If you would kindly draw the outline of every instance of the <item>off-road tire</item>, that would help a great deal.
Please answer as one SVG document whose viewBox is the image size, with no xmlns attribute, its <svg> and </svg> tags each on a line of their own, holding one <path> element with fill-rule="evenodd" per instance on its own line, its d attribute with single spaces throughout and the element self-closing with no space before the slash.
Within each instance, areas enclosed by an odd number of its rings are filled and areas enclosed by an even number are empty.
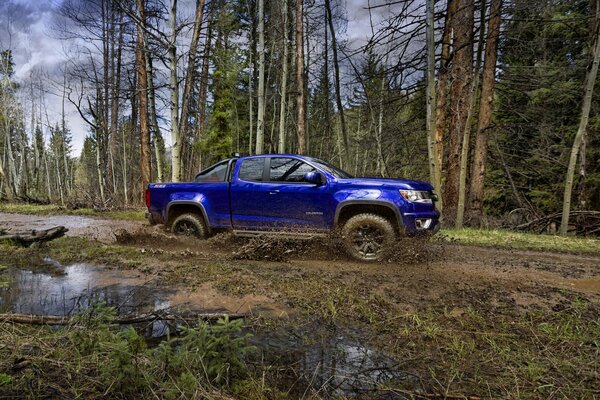
<svg viewBox="0 0 600 400">
<path fill-rule="evenodd" d="M 171 232 L 177 235 L 195 237 L 202 239 L 205 239 L 208 235 L 207 229 L 205 224 L 203 218 L 196 214 L 192 213 L 184 213 L 174 219 L 173 223 L 171 225 Z"/>
<path fill-rule="evenodd" d="M 373 262 L 380 261 L 389 256 L 394 243 L 398 237 L 392 223 L 387 219 L 377 214 L 365 213 L 353 216 L 346 222 L 342 228 L 342 239 L 344 249 L 349 256 L 356 260 L 365 262 Z"/>
</svg>

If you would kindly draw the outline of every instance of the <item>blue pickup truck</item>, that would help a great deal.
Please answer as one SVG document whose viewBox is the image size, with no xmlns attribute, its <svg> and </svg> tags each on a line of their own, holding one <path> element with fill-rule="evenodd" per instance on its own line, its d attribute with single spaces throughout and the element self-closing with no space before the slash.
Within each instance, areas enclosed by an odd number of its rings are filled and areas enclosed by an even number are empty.
<svg viewBox="0 0 600 400">
<path fill-rule="evenodd" d="M 399 237 L 435 233 L 440 229 L 439 214 L 435 206 L 436 196 L 430 184 L 412 180 L 356 178 L 324 161 L 311 157 L 287 154 L 275 154 L 228 158 L 198 173 L 192 183 L 150 183 L 145 194 L 149 223 L 164 223 L 176 234 L 188 235 L 204 238 L 219 230 L 232 230 L 237 235 L 249 236 L 272 235 L 310 238 L 339 231 L 345 251 L 353 258 L 364 261 L 377 261 L 385 257 Z"/>
</svg>

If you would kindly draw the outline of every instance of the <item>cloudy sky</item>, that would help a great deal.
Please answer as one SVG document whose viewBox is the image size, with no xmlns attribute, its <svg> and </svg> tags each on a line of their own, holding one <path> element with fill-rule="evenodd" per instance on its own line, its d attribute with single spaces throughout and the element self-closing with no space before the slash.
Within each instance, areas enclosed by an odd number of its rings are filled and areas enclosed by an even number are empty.
<svg viewBox="0 0 600 400">
<path fill-rule="evenodd" d="M 36 101 L 44 101 L 48 111 L 48 118 L 51 123 L 59 120 L 61 111 L 62 66 L 66 59 L 63 47 L 64 43 L 54 37 L 52 26 L 55 16 L 55 12 L 61 0 L 0 0 L 0 49 L 12 49 L 15 66 L 15 80 L 25 84 L 36 70 L 43 75 L 45 94 L 42 99 L 39 93 L 33 94 Z M 341 0 L 346 5 L 348 24 L 342 38 L 356 45 L 366 40 L 371 34 L 369 14 L 366 8 L 369 0 Z M 68 124 L 73 134 L 73 145 L 76 156 L 80 152 L 85 136 L 90 130 L 75 109 L 67 101 L 66 110 Z M 389 8 L 381 7 L 375 11 L 373 23 L 379 24 L 384 16 L 391 14 Z M 23 91 L 21 100 L 27 110 L 31 108 L 30 91 Z M 195 0 L 180 0 L 180 9 L 192 9 Z M 370 5 L 384 3 L 386 0 L 370 0 Z"/>
</svg>

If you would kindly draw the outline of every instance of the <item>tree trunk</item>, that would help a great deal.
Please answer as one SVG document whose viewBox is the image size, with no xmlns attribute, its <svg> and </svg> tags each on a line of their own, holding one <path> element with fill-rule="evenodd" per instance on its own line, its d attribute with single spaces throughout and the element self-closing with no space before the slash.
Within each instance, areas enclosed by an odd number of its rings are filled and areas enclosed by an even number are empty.
<svg viewBox="0 0 600 400">
<path fill-rule="evenodd" d="M 280 100 L 279 131 L 278 152 L 281 154 L 285 153 L 286 145 L 286 115 L 287 107 L 286 103 L 288 70 L 289 47 L 288 38 L 288 0 L 283 0 L 282 12 L 283 16 L 283 56 L 282 77 L 280 93 L 281 97 Z"/>
<path fill-rule="evenodd" d="M 426 0 L 427 25 L 426 29 L 427 61 L 427 82 L 426 105 L 426 120 L 427 140 L 430 182 L 431 180 L 437 193 L 441 193 L 440 188 L 441 181 L 439 175 L 440 168 L 435 152 L 436 131 L 435 118 L 436 101 L 435 78 L 435 22 L 434 15 L 435 11 L 434 0 Z"/>
<path fill-rule="evenodd" d="M 196 128 L 195 139 L 196 142 L 200 141 L 204 127 L 206 118 L 206 105 L 209 80 L 209 66 L 210 52 L 212 40 L 212 25 L 209 20 L 208 27 L 208 31 L 204 49 L 202 69 L 200 80 L 198 107 L 198 123 Z M 192 164 L 194 167 L 194 171 L 200 171 L 201 167 L 201 155 L 198 150 Z"/>
<path fill-rule="evenodd" d="M 486 11 L 486 0 L 481 1 L 480 24 L 476 64 L 468 104 L 468 112 L 463 134 L 461 156 L 460 161 L 459 190 L 455 228 L 462 228 L 464 220 L 465 202 L 467 191 L 467 184 L 466 182 L 469 169 L 468 164 L 470 152 L 471 130 L 474 111 L 479 89 L 480 73 L 481 65 L 482 61 Z"/>
<path fill-rule="evenodd" d="M 265 115 L 265 110 L 266 106 L 265 101 L 265 48 L 264 25 L 264 0 L 258 0 L 258 58 L 259 56 L 258 65 L 259 69 L 258 82 L 258 107 L 257 120 L 256 143 L 255 154 L 262 154 L 264 145 Z"/>
<path fill-rule="evenodd" d="M 296 98 L 297 108 L 297 121 L 298 153 L 303 155 L 306 151 L 306 140 L 305 101 L 304 73 L 304 47 L 303 16 L 303 0 L 296 0 L 295 24 L 296 48 L 296 86 L 297 94 Z"/>
<path fill-rule="evenodd" d="M 448 91 L 449 72 L 451 44 L 453 36 L 453 20 L 457 5 L 458 0 L 448 0 L 442 44 L 441 56 L 438 79 L 436 99 L 435 142 L 435 154 L 437 171 L 436 172 L 437 182 L 433 182 L 434 186 L 438 190 L 439 199 L 437 206 L 440 212 L 443 208 L 442 183 L 441 184 L 444 161 L 444 139 L 448 125 L 447 120 L 447 106 L 446 102 Z"/>
<path fill-rule="evenodd" d="M 148 87 L 149 105 L 150 118 L 152 125 L 155 153 L 157 172 L 157 181 L 162 183 L 165 179 L 164 165 L 165 161 L 165 149 L 164 140 L 157 120 L 156 105 L 156 99 L 153 78 L 153 67 L 151 58 L 146 50 L 145 57 Z"/>
<path fill-rule="evenodd" d="M 204 11 L 205 0 L 196 0 L 195 20 L 190 49 L 188 56 L 188 62 L 183 94 L 182 99 L 180 126 L 180 131 L 183 138 L 188 138 L 192 136 L 187 133 L 188 121 L 189 105 L 191 98 L 195 75 L 197 58 L 198 46 Z M 181 153 L 186 155 L 185 159 L 188 160 L 187 154 L 191 151 L 187 140 L 183 140 L 181 145 L 185 145 L 185 150 Z"/>
<path fill-rule="evenodd" d="M 142 190 L 144 190 L 150 182 L 150 139 L 148 109 L 148 75 L 146 70 L 145 43 L 144 39 L 145 11 L 144 0 L 137 0 L 138 11 L 142 26 L 138 25 L 136 57 L 137 75 L 138 84 L 137 93 L 139 112 L 138 112 L 140 128 L 140 167 Z"/>
<path fill-rule="evenodd" d="M 350 150 L 348 134 L 345 119 L 344 107 L 342 103 L 341 96 L 339 65 L 337 50 L 337 42 L 334 28 L 330 2 L 330 0 L 325 0 L 325 5 L 328 19 L 328 23 L 331 35 L 332 54 L 333 58 L 334 70 L 336 102 L 339 116 L 343 147 L 343 153 L 344 167 L 349 168 L 349 155 Z"/>
<path fill-rule="evenodd" d="M 473 163 L 470 184 L 470 208 L 469 213 L 473 225 L 480 227 L 483 215 L 484 179 L 487 156 L 488 144 L 488 133 L 492 123 L 493 100 L 495 83 L 495 78 L 502 9 L 502 0 L 491 0 L 491 7 L 485 54 L 478 124 L 474 153 L 473 158 Z"/>
<path fill-rule="evenodd" d="M 179 129 L 179 97 L 177 67 L 177 48 L 176 44 L 177 34 L 177 0 L 171 0 L 171 6 L 169 22 L 170 34 L 170 38 L 168 50 L 170 77 L 169 85 L 170 93 L 171 134 L 172 148 L 172 182 L 180 182 L 182 169 L 181 161 L 182 139 Z"/>
<path fill-rule="evenodd" d="M 579 127 L 573 143 L 566 178 L 563 202 L 562 218 L 561 222 L 560 231 L 560 235 L 566 235 L 568 231 L 571 203 L 573 180 L 579 151 L 587 128 L 595 83 L 597 75 L 600 58 L 600 29 L 598 29 L 596 23 L 595 47 L 593 51 L 593 59 L 591 67 L 588 70 L 586 77 L 582 110 Z M 596 13 L 595 18 L 600 21 L 600 13 Z"/>
<path fill-rule="evenodd" d="M 473 30 L 474 20 L 473 16 L 474 6 L 473 0 L 457 0 L 457 10 L 453 18 L 453 28 L 455 33 L 454 44 L 454 59 L 452 71 L 451 98 L 451 113 L 449 133 L 449 149 L 447 175 L 444 191 L 444 204 L 446 218 L 450 225 L 454 225 L 458 202 L 460 166 L 460 157 L 464 128 L 467 121 L 471 82 L 473 77 Z"/>
</svg>

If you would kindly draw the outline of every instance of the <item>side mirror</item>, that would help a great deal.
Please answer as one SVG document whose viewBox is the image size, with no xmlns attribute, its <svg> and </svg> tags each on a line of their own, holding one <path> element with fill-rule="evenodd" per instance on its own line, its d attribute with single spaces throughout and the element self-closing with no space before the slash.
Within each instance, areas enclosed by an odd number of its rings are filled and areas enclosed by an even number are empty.
<svg viewBox="0 0 600 400">
<path fill-rule="evenodd" d="M 304 176 L 304 181 L 310 183 L 318 185 L 322 185 L 324 182 L 324 178 L 322 174 L 318 172 L 306 172 Z"/>
</svg>

